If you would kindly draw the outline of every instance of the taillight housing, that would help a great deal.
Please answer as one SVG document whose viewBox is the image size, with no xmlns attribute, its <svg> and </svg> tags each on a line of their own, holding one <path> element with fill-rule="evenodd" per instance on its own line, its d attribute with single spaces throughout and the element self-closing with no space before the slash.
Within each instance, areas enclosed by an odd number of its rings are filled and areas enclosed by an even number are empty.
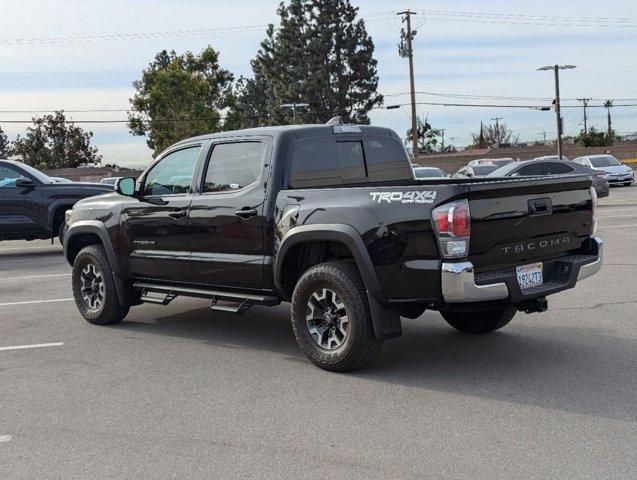
<svg viewBox="0 0 637 480">
<path fill-rule="evenodd" d="M 597 193 L 594 187 L 590 187 L 590 192 L 592 199 L 592 216 L 591 235 L 595 235 L 597 231 L 597 216 L 598 198 Z"/>
<path fill-rule="evenodd" d="M 457 258 L 468 256 L 470 234 L 470 215 L 469 206 L 467 200 L 460 200 L 439 206 L 432 211 L 432 220 L 435 230 L 442 257 L 447 258 Z"/>
</svg>

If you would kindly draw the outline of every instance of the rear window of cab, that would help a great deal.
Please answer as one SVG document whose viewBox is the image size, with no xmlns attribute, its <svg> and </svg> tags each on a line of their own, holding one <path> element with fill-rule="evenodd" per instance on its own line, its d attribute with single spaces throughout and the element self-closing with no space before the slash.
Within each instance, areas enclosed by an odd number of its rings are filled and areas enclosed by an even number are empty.
<svg viewBox="0 0 637 480">
<path fill-rule="evenodd" d="M 354 139 L 338 138 L 331 136 L 302 139 L 296 142 L 293 150 L 290 173 L 290 187 L 295 188 L 333 186 L 413 179 L 409 158 L 402 144 L 393 137 L 378 137 L 372 136 Z"/>
</svg>

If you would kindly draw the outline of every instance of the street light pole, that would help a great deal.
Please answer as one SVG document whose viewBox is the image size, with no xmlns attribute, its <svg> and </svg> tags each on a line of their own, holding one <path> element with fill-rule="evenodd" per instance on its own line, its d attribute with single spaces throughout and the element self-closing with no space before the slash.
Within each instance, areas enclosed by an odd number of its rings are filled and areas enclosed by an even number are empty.
<svg viewBox="0 0 637 480">
<path fill-rule="evenodd" d="M 554 65 L 555 91 L 555 100 L 556 104 L 555 109 L 556 114 L 557 136 L 557 143 L 558 157 L 561 161 L 562 157 L 562 128 L 561 107 L 560 102 L 559 79 L 559 65 Z"/>
<path fill-rule="evenodd" d="M 292 108 L 293 114 L 293 124 L 297 125 L 296 124 L 296 108 L 299 107 L 306 107 L 310 105 L 307 103 L 303 103 L 293 102 L 291 103 L 286 103 L 279 105 L 282 107 L 288 108 Z"/>
<path fill-rule="evenodd" d="M 559 70 L 576 68 L 576 65 L 558 65 L 546 66 L 536 69 L 540 71 L 554 70 L 555 88 L 555 109 L 556 115 L 557 137 L 557 147 L 558 157 L 562 160 L 562 124 L 560 100 L 559 81 Z"/>
</svg>

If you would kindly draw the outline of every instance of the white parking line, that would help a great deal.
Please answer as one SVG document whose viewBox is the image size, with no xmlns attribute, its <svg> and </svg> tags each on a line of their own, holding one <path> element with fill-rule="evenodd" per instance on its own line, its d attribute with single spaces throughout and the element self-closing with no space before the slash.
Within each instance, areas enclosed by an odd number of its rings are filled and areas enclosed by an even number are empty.
<svg viewBox="0 0 637 480">
<path fill-rule="evenodd" d="M 54 343 L 35 344 L 29 345 L 10 346 L 4 347 L 0 347 L 0 351 L 17 350 L 48 347 L 53 347 L 60 346 L 64 345 L 64 342 L 56 342 Z"/>
<path fill-rule="evenodd" d="M 12 438 L 12 436 L 10 435 L 2 435 L 4 436 L 0 436 L 0 443 L 7 442 L 9 442 Z"/>
<path fill-rule="evenodd" d="M 51 250 L 53 249 L 56 251 L 62 251 L 60 247 L 58 246 L 53 245 L 51 246 L 46 246 L 24 247 L 16 247 L 0 248 L 0 254 L 1 252 L 10 251 L 25 251 L 38 250 L 47 249 Z"/>
<path fill-rule="evenodd" d="M 47 278 L 56 277 L 71 276 L 71 273 L 66 273 L 62 274 L 54 274 L 36 275 L 28 276 L 12 277 L 0 278 L 0 281 L 5 280 L 17 280 L 30 279 Z"/>
<path fill-rule="evenodd" d="M 14 302 L 0 303 L 0 307 L 7 306 L 21 305 L 34 304 L 43 303 L 72 301 L 75 299 L 73 298 L 62 298 L 60 299 L 38 300 L 28 301 Z"/>
<path fill-rule="evenodd" d="M 621 215 L 604 215 L 598 216 L 599 219 L 616 218 L 632 218 L 637 217 L 637 212 L 633 214 Z"/>
<path fill-rule="evenodd" d="M 614 228 L 618 228 L 633 227 L 634 229 L 635 225 L 633 224 L 625 224 L 621 225 L 607 225 L 609 226 L 601 225 L 600 224 L 599 229 Z"/>
</svg>

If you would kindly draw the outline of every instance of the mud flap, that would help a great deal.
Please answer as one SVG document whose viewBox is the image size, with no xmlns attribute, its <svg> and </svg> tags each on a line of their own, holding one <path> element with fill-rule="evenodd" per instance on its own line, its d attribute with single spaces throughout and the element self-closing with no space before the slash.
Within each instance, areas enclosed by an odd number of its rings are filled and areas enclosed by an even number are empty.
<svg viewBox="0 0 637 480">
<path fill-rule="evenodd" d="M 402 327 L 400 315 L 393 310 L 382 305 L 368 292 L 367 293 L 372 320 L 376 336 L 380 340 L 385 340 L 398 337 L 402 335 Z"/>
</svg>

